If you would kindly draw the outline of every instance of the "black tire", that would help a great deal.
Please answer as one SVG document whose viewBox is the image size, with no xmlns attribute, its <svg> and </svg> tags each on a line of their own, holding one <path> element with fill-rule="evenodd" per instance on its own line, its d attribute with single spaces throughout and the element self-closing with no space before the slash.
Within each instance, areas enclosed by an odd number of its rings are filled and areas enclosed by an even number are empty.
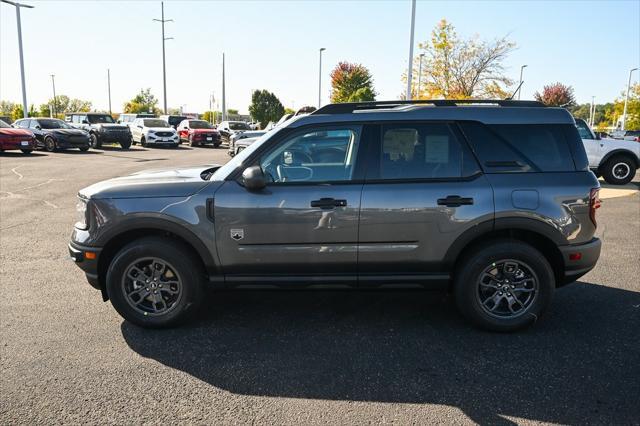
<svg viewBox="0 0 640 426">
<path fill-rule="evenodd" d="M 21 149 L 21 150 L 23 154 L 27 154 L 27 155 L 32 153 L 33 150 L 29 149 Z"/>
<path fill-rule="evenodd" d="M 145 137 L 143 136 L 142 135 L 140 142 L 140 143 L 142 147 L 146 147 L 147 146 Z"/>
<path fill-rule="evenodd" d="M 48 136 L 44 138 L 44 147 L 47 152 L 54 152 L 57 150 L 57 146 L 55 141 L 52 137 Z"/>
<path fill-rule="evenodd" d="M 88 151 L 90 147 L 88 146 L 84 146 L 86 147 L 80 147 L 79 149 L 80 151 L 84 152 Z"/>
<path fill-rule="evenodd" d="M 599 168 L 601 173 L 607 183 L 615 185 L 624 185 L 630 182 L 635 177 L 636 171 L 636 165 L 633 159 L 626 155 L 615 155 L 605 163 L 603 167 Z"/>
<path fill-rule="evenodd" d="M 189 146 L 193 147 L 197 147 L 199 145 L 198 142 L 192 141 L 194 140 L 190 138 L 189 141 Z"/>
<path fill-rule="evenodd" d="M 454 290 L 457 307 L 461 314 L 476 326 L 489 331 L 509 332 L 527 327 L 537 320 L 550 305 L 555 288 L 555 277 L 551 266 L 545 257 L 535 248 L 525 243 L 515 240 L 497 240 L 477 247 L 463 257 L 458 264 L 454 280 Z M 520 310 L 513 297 L 517 290 L 513 284 L 523 292 L 518 295 L 522 311 L 516 315 L 507 312 L 504 317 L 487 311 L 493 307 L 481 302 L 483 291 L 492 292 L 494 288 L 482 283 L 488 269 L 499 269 L 502 261 L 508 265 L 523 265 L 522 270 L 529 270 L 536 281 L 536 290 L 530 293 L 527 286 L 533 288 L 534 284 L 525 278 L 522 282 L 529 281 L 523 285 L 514 278 L 503 294 L 504 281 L 509 285 L 509 280 L 502 280 L 500 284 L 494 284 L 497 288 L 493 294 L 486 298 L 485 302 L 498 298 L 499 302 L 494 304 L 509 309 L 513 306 Z M 515 273 L 523 271 L 517 269 Z"/>
<path fill-rule="evenodd" d="M 101 142 L 98 138 L 96 134 L 92 133 L 90 135 L 90 146 L 95 149 L 97 149 L 101 148 L 102 143 Z"/>
<path fill-rule="evenodd" d="M 127 141 L 120 142 L 120 146 L 122 150 L 126 150 L 130 149 L 132 142 L 131 140 Z"/>
<path fill-rule="evenodd" d="M 126 320 L 141 327 L 150 328 L 163 328 L 175 326 L 191 318 L 198 310 L 201 305 L 204 294 L 203 288 L 204 272 L 198 264 L 187 254 L 191 251 L 182 244 L 172 240 L 158 237 L 149 237 L 134 241 L 119 251 L 113 259 L 107 271 L 106 280 L 107 291 L 112 304 L 118 313 Z M 133 264 L 138 265 L 137 261 L 147 262 L 149 258 L 158 259 L 166 265 L 171 270 L 175 269 L 177 281 L 181 283 L 179 298 L 168 309 L 165 313 L 155 314 L 142 312 L 147 299 L 141 297 L 140 308 L 134 308 L 132 299 L 125 294 L 127 282 L 132 280 L 127 274 Z M 146 290 L 141 287 L 152 285 L 140 282 L 141 286 L 133 291 Z M 148 294 L 148 298 L 159 297 Z M 165 301 L 165 307 L 170 305 Z"/>
</svg>

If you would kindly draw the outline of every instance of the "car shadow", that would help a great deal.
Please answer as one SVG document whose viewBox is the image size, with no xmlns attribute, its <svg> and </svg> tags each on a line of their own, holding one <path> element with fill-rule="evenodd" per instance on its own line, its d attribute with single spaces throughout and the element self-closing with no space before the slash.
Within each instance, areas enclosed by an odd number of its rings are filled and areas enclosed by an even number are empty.
<svg viewBox="0 0 640 426">
<path fill-rule="evenodd" d="M 148 149 L 139 146 L 133 145 L 131 145 L 129 149 L 124 149 L 118 145 L 112 144 L 114 145 L 101 145 L 100 148 L 92 148 L 92 150 L 104 151 L 117 152 L 125 152 L 144 151 L 148 151 Z"/>
<path fill-rule="evenodd" d="M 47 154 L 43 152 L 39 152 L 34 150 L 30 154 L 26 154 L 19 151 L 0 151 L 0 156 L 5 157 L 22 157 L 26 158 L 31 157 L 45 157 L 48 155 Z"/>
<path fill-rule="evenodd" d="M 635 423 L 640 417 L 640 347 L 638 341 L 640 326 L 640 293 L 585 283 L 576 283 L 557 292 L 551 312 L 530 329 L 510 334 L 487 333 L 470 327 L 458 315 L 449 298 L 436 292 L 278 292 L 242 291 L 213 293 L 207 309 L 194 324 L 180 328 L 156 331 L 141 329 L 124 321 L 121 327 L 124 339 L 136 353 L 193 376 L 217 388 L 244 395 L 396 403 L 427 403 L 457 407 L 476 423 L 511 424 L 521 419 L 558 423 Z"/>
</svg>

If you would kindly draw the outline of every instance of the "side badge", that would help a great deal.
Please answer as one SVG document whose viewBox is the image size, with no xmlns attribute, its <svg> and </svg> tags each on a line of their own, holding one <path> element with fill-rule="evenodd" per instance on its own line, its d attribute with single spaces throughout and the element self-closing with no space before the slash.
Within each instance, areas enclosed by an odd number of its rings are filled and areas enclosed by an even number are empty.
<svg viewBox="0 0 640 426">
<path fill-rule="evenodd" d="M 238 241 L 243 239 L 244 237 L 244 230 L 242 229 L 231 229 L 230 231 L 230 235 L 232 239 Z"/>
</svg>

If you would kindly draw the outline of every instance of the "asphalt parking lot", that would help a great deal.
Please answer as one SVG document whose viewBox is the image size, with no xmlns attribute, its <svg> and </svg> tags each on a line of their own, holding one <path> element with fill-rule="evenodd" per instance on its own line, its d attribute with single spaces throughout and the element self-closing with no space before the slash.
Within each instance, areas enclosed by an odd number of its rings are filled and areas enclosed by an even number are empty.
<svg viewBox="0 0 640 426">
<path fill-rule="evenodd" d="M 26 423 L 135 423 L 260 424 L 469 423 L 555 423 L 638 424 L 640 420 L 640 278 L 640 182 L 637 177 L 624 194 L 611 190 L 598 214 L 598 234 L 605 241 L 598 267 L 577 283 L 557 291 L 550 313 L 527 331 L 513 334 L 492 334 L 473 329 L 460 319 L 449 297 L 433 293 L 332 292 L 214 292 L 197 322 L 182 328 L 160 331 L 143 330 L 124 322 L 85 280 L 81 271 L 69 260 L 66 248 L 75 216 L 75 195 L 79 189 L 96 181 L 149 168 L 228 161 L 224 148 L 134 149 L 128 151 L 110 149 L 25 156 L 18 153 L 0 154 L 0 331 L 0 422 L 4 424 Z"/>
</svg>

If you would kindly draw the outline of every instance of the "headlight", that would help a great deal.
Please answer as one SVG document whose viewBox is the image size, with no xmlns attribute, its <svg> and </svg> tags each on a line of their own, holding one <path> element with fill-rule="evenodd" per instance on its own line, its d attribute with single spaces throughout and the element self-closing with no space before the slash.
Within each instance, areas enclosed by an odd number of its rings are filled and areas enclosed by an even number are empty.
<svg viewBox="0 0 640 426">
<path fill-rule="evenodd" d="M 76 209 L 77 221 L 75 224 L 76 228 L 84 230 L 88 229 L 88 225 L 87 214 L 88 213 L 87 206 L 87 200 L 79 197 L 76 205 Z"/>
<path fill-rule="evenodd" d="M 148 134 L 152 134 L 155 133 L 155 130 L 148 130 Z"/>
</svg>

